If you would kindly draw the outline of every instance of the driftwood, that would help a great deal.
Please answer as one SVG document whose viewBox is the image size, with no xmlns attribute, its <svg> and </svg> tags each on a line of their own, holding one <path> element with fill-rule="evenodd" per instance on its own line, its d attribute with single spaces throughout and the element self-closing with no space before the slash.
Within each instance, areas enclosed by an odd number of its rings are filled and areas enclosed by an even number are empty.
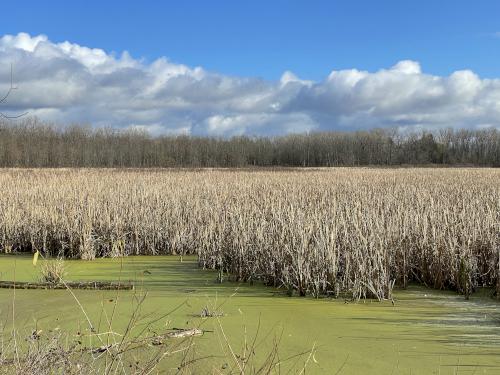
<svg viewBox="0 0 500 375">
<path fill-rule="evenodd" d="M 174 331 L 166 333 L 164 336 L 168 338 L 180 338 L 203 335 L 204 331 L 200 329 L 196 328 L 192 328 L 194 329 L 175 329 Z"/>
<path fill-rule="evenodd" d="M 165 339 L 171 339 L 191 337 L 200 336 L 207 332 L 197 328 L 189 329 L 182 329 L 174 328 L 174 331 L 153 337 L 151 344 L 156 346 L 163 345 Z"/>
<path fill-rule="evenodd" d="M 66 289 L 66 287 L 73 289 L 81 289 L 104 290 L 134 290 L 134 285 L 131 283 L 103 282 L 105 281 L 95 282 L 91 281 L 87 282 L 72 282 L 58 283 L 36 282 L 28 282 L 0 281 L 0 288 L 13 289 Z"/>
</svg>

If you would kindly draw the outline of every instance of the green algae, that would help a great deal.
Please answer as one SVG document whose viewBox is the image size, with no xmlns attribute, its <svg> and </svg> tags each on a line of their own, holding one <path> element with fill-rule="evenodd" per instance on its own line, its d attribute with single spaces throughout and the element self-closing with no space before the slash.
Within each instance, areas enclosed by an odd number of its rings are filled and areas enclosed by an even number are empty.
<svg viewBox="0 0 500 375">
<path fill-rule="evenodd" d="M 212 368 L 222 369 L 228 360 L 227 347 L 221 338 L 219 320 L 234 349 L 240 351 L 247 332 L 249 341 L 258 331 L 258 355 L 261 360 L 271 349 L 275 339 L 279 338 L 279 352 L 282 359 L 315 349 L 314 357 L 304 355 L 284 362 L 281 370 L 297 369 L 309 358 L 307 373 L 328 374 L 500 374 L 500 304 L 481 294 L 472 295 L 468 301 L 452 292 L 440 292 L 415 286 L 395 292 L 395 305 L 390 302 L 362 301 L 355 303 L 342 300 L 287 297 L 282 291 L 258 285 L 238 284 L 230 282 L 216 283 L 217 273 L 198 269 L 195 258 L 185 258 L 157 256 L 87 261 L 71 260 L 66 262 L 68 280 L 134 281 L 136 291 L 96 291 L 74 290 L 76 296 L 95 326 L 101 329 L 105 324 L 103 311 L 110 315 L 117 300 L 117 313 L 112 328 L 117 331 L 123 330 L 136 306 L 137 295 L 148 293 L 140 312 L 149 319 L 158 319 L 156 330 L 172 327 L 186 328 L 200 325 L 210 332 L 196 339 L 196 354 L 201 357 L 209 354 L 215 356 L 196 369 L 196 373 L 212 373 Z M 16 328 L 30 330 L 33 326 L 46 331 L 57 328 L 73 332 L 88 330 L 85 316 L 71 294 L 64 290 L 0 290 L 0 314 L 5 332 L 9 332 L 14 321 Z M 36 281 L 39 271 L 32 265 L 30 256 L 7 256 L 0 256 L 0 280 Z M 205 305 L 215 306 L 224 312 L 224 317 L 204 319 L 197 317 Z M 173 365 L 167 361 L 165 371 Z M 15 319 L 11 319 L 14 305 Z"/>
</svg>

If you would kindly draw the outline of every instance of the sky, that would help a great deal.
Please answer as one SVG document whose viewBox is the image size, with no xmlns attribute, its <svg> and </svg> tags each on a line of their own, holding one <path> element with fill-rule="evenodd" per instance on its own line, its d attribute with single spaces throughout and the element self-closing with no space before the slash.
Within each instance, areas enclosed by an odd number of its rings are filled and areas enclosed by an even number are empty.
<svg viewBox="0 0 500 375">
<path fill-rule="evenodd" d="M 10 63 L 14 65 L 14 79 L 18 87 L 0 107 L 0 112 L 9 115 L 27 111 L 43 120 L 64 124 L 73 123 L 145 129 L 155 134 L 182 133 L 205 135 L 277 135 L 289 133 L 328 130 L 355 130 L 379 127 L 419 128 L 466 127 L 500 127 L 500 2 L 487 0 L 469 1 L 412 1 L 292 1 L 194 1 L 172 2 L 146 1 L 24 1 L 2 3 L 2 20 L 0 24 L 0 94 L 8 90 L 10 83 Z"/>
</svg>

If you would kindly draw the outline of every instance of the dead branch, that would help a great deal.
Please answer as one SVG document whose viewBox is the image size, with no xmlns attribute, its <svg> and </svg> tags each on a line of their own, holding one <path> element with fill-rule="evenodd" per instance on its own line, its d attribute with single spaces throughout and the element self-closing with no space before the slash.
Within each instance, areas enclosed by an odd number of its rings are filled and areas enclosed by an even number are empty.
<svg viewBox="0 0 500 375">
<path fill-rule="evenodd" d="M 11 63 L 10 76 L 10 86 L 6 93 L 5 93 L 3 97 L 0 98 L 0 104 L 3 104 L 9 97 L 13 91 L 18 89 L 18 87 L 14 85 L 13 78 L 13 66 Z M 24 116 L 28 114 L 28 112 L 20 113 L 22 114 L 12 115 L 8 115 L 0 111 L 0 117 L 7 119 L 16 119 Z"/>
</svg>

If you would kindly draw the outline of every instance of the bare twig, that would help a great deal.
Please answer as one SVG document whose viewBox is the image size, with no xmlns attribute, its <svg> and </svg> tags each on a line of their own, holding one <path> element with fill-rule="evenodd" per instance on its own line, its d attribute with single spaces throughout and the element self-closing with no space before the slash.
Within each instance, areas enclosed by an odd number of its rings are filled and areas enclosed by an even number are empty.
<svg viewBox="0 0 500 375">
<path fill-rule="evenodd" d="M 13 80 L 13 65 L 11 62 L 10 73 L 10 86 L 6 93 L 5 93 L 3 97 L 0 98 L 0 104 L 1 104 L 5 103 L 13 91 L 18 89 L 18 87 L 14 85 Z M 14 115 L 8 115 L 2 112 L 0 112 L 0 117 L 4 118 L 5 119 L 16 119 L 24 116 L 28 114 L 28 112 L 26 112 Z"/>
</svg>

